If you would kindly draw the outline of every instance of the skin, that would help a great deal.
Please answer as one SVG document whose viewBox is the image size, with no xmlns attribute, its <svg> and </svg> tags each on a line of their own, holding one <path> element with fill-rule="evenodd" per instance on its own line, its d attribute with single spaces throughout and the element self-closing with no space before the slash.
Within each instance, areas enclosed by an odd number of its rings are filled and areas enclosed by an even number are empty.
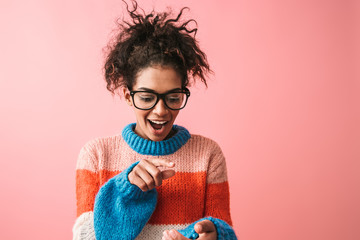
<svg viewBox="0 0 360 240">
<path fill-rule="evenodd" d="M 150 110 L 142 110 L 135 108 L 131 98 L 129 90 L 124 88 L 123 92 L 126 103 L 133 108 L 136 118 L 136 122 L 135 133 L 145 139 L 156 141 L 162 141 L 172 136 L 172 126 L 180 110 L 172 110 L 166 107 L 162 99 Z M 174 168 L 176 164 L 166 159 L 151 158 L 153 159 L 143 159 L 135 166 L 128 176 L 130 183 L 137 186 L 143 191 L 148 191 L 156 187 L 161 186 L 163 180 L 173 177 L 175 174 Z M 137 90 L 150 89 L 161 94 L 176 89 L 181 89 L 182 83 L 180 75 L 171 67 L 157 66 L 151 66 L 140 71 L 136 76 L 135 83 L 132 88 L 135 92 Z M 199 239 L 217 239 L 216 229 L 213 223 L 209 219 L 195 224 L 195 230 L 200 235 Z M 163 234 L 163 240 L 180 239 L 188 239 L 175 230 L 166 230 Z M 159 133 L 154 132 L 148 120 L 169 121 L 164 125 L 164 130 Z M 160 171 L 159 167 L 163 167 L 165 169 Z"/>
<path fill-rule="evenodd" d="M 198 222 L 194 227 L 195 231 L 199 234 L 199 240 L 216 240 L 217 238 L 217 234 L 216 229 L 214 225 L 211 221 L 207 220 L 203 220 L 205 221 Z M 162 240 L 185 240 L 189 239 L 185 237 L 177 231 L 173 229 L 174 230 L 164 230 Z"/>
<path fill-rule="evenodd" d="M 125 99 L 128 105 L 132 107 L 137 121 L 135 131 L 142 138 L 154 141 L 161 141 L 169 137 L 170 137 L 173 124 L 180 110 L 172 110 L 166 107 L 162 99 L 150 110 L 141 110 L 134 107 L 130 94 L 129 89 L 123 89 Z M 132 88 L 133 91 L 139 90 L 150 89 L 158 93 L 165 93 L 171 90 L 177 89 L 181 89 L 182 83 L 180 75 L 171 68 L 167 67 L 153 66 L 155 67 L 149 67 L 139 72 L 137 75 L 135 83 Z M 154 134 L 154 133 L 148 119 L 162 121 L 160 120 L 168 121 L 165 126 L 165 129 L 162 134 Z"/>
</svg>

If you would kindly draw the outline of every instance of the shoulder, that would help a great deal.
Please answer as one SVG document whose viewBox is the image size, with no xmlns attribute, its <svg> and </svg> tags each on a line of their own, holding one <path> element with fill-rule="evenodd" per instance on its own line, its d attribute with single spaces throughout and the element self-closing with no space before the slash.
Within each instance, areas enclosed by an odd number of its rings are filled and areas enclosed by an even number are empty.
<svg viewBox="0 0 360 240">
<path fill-rule="evenodd" d="M 198 155 L 199 157 L 203 157 L 209 160 L 215 156 L 223 156 L 223 153 L 219 144 L 214 140 L 208 137 L 202 136 L 204 135 L 195 134 L 191 134 L 191 136 L 187 143 L 183 146 L 183 151 L 191 152 L 192 155 Z"/>
<path fill-rule="evenodd" d="M 195 152 L 201 152 L 202 156 L 205 156 L 208 161 L 207 170 L 208 175 L 207 178 L 208 183 L 214 183 L 225 182 L 227 178 L 226 160 L 224 155 L 219 144 L 214 140 L 210 138 L 200 135 L 196 134 L 192 134 L 189 141 L 191 145 L 192 144 L 191 148 L 195 148 L 198 150 Z"/>
<path fill-rule="evenodd" d="M 122 138 L 121 134 L 117 134 L 115 135 L 107 136 L 97 137 L 89 140 L 85 142 L 80 151 L 85 151 L 92 152 L 101 151 L 106 149 L 119 142 Z"/>
<path fill-rule="evenodd" d="M 116 135 L 99 137 L 94 138 L 87 141 L 85 143 L 81 148 L 78 157 L 77 168 L 82 168 L 91 170 L 95 170 L 95 169 L 98 164 L 99 159 L 105 156 L 110 152 L 117 148 L 122 139 L 121 134 Z"/>
<path fill-rule="evenodd" d="M 190 144 L 198 145 L 202 147 L 207 149 L 208 150 L 217 151 L 221 151 L 221 148 L 219 144 L 214 140 L 208 137 L 202 135 L 196 134 L 191 134 L 191 137 L 189 141 Z"/>
</svg>

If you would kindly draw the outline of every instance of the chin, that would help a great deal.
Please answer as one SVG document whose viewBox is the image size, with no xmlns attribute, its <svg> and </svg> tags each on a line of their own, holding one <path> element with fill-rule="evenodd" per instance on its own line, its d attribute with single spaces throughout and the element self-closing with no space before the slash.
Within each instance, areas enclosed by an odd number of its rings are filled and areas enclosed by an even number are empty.
<svg viewBox="0 0 360 240">
<path fill-rule="evenodd" d="M 149 139 L 151 139 L 153 141 L 162 141 L 169 135 L 170 131 L 169 132 L 165 133 L 167 134 L 161 135 L 150 134 Z"/>
<path fill-rule="evenodd" d="M 161 141 L 165 139 L 170 134 L 172 127 L 173 124 L 171 122 L 167 122 L 167 123 L 163 125 L 160 129 L 155 129 L 151 124 L 147 124 L 148 136 L 152 141 Z"/>
</svg>

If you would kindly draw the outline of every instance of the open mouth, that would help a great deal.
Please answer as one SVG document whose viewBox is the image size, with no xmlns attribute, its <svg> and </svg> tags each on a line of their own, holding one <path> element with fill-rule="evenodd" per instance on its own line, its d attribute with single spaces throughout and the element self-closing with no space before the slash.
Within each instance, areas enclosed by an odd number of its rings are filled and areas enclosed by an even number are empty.
<svg viewBox="0 0 360 240">
<path fill-rule="evenodd" d="M 149 120 L 148 118 L 148 120 L 150 124 L 153 128 L 153 129 L 157 130 L 161 130 L 167 123 L 169 121 L 163 121 Z"/>
</svg>

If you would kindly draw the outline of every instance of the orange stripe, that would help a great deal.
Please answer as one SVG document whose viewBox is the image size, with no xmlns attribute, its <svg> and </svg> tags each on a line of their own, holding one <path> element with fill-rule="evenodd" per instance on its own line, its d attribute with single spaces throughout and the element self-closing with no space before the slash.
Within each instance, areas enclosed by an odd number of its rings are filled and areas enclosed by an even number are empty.
<svg viewBox="0 0 360 240">
<path fill-rule="evenodd" d="M 78 169 L 76 172 L 76 187 L 77 209 L 77 217 L 84 213 L 84 212 L 93 211 L 95 198 L 97 193 L 102 185 L 104 185 L 109 179 L 113 177 L 119 173 L 119 171 L 111 171 L 103 170 L 98 173 L 83 169 Z"/>
<path fill-rule="evenodd" d="M 76 187 L 77 209 L 77 216 L 79 217 L 82 213 L 93 210 L 94 202 L 96 193 L 97 193 L 99 188 L 98 175 L 92 171 L 86 170 L 81 169 L 76 171 Z"/>
<path fill-rule="evenodd" d="M 229 192 L 229 186 L 227 180 L 226 182 L 209 184 L 207 185 L 207 189 L 206 193 L 207 203 L 205 212 L 205 216 L 210 216 L 221 219 L 221 220 L 225 221 L 230 225 L 232 226 L 232 223 L 230 213 L 230 208 L 229 203 L 230 205 Z"/>
<path fill-rule="evenodd" d="M 115 171 L 101 170 L 98 175 L 100 180 L 100 186 L 103 186 L 107 181 L 115 176 L 121 172 L 122 171 Z"/>
<path fill-rule="evenodd" d="M 169 179 L 165 180 L 161 186 L 157 187 L 158 195 L 158 202 L 155 210 L 149 221 L 152 224 L 182 224 L 191 223 L 202 217 L 204 213 L 204 202 L 205 192 L 206 172 L 190 173 L 177 172 L 175 176 Z"/>
<path fill-rule="evenodd" d="M 228 182 L 208 184 L 206 185 L 206 172 L 191 173 L 177 172 L 175 176 L 169 179 L 163 181 L 163 184 L 157 188 L 158 194 L 158 200 L 156 208 L 149 221 L 152 224 L 184 224 L 191 223 L 205 216 L 211 216 L 222 219 L 231 225 L 231 219 L 229 213 L 229 191 Z M 76 178 L 77 184 L 76 188 L 77 202 L 77 216 L 80 216 L 83 212 L 93 211 L 94 205 L 95 197 L 100 187 L 105 184 L 108 180 L 118 174 L 120 171 L 113 171 L 103 170 L 97 173 L 88 170 L 78 169 L 76 173 Z M 205 207 L 205 198 L 207 198 L 207 204 Z"/>
</svg>

